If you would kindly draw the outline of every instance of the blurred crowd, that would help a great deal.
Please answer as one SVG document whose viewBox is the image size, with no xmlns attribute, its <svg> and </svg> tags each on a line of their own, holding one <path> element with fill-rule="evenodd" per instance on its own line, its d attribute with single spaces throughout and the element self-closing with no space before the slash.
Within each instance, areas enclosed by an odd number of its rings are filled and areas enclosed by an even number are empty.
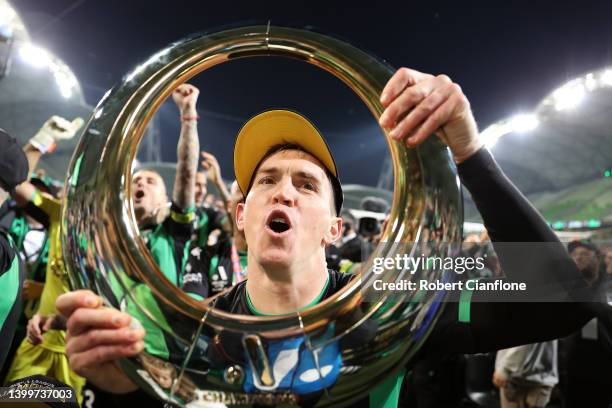
<svg viewBox="0 0 612 408">
<path fill-rule="evenodd" d="M 540 343 L 524 345 L 486 354 L 468 355 L 447 355 L 418 362 L 404 380 L 400 407 L 498 407 L 507 408 L 540 407 L 609 407 L 612 402 L 612 378 L 610 374 L 612 365 L 612 322 L 594 318 L 580 330 L 567 337 Z M 586 239 L 570 241 L 567 246 L 568 252 L 587 282 L 596 289 L 603 301 L 612 304 L 612 241 L 606 240 L 597 243 Z M 471 256 L 487 255 L 486 268 L 471 273 L 467 278 L 474 279 L 504 276 L 486 231 L 480 234 L 469 234 L 464 238 L 463 251 Z"/>
</svg>

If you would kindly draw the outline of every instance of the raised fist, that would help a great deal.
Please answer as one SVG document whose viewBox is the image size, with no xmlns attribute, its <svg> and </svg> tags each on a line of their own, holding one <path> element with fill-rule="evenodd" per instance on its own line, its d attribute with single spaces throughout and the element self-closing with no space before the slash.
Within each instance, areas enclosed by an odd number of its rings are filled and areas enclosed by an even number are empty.
<svg viewBox="0 0 612 408">
<path fill-rule="evenodd" d="M 182 84 L 176 88 L 172 94 L 172 97 L 182 115 L 196 115 L 196 109 L 195 109 L 199 93 L 199 90 L 195 86 L 188 84 Z"/>
</svg>

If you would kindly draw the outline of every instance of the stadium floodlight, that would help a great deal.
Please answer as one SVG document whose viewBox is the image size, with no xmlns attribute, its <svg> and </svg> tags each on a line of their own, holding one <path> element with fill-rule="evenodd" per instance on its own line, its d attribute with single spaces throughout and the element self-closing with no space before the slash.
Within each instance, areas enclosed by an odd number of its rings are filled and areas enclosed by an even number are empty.
<svg viewBox="0 0 612 408">
<path fill-rule="evenodd" d="M 579 105 L 583 100 L 587 94 L 603 87 L 612 87 L 612 68 L 607 68 L 597 71 L 591 72 L 570 81 L 555 90 L 544 99 L 533 111 L 533 113 L 524 113 L 518 114 L 512 117 L 503 119 L 489 126 L 482 131 L 479 136 L 487 147 L 491 148 L 496 144 L 500 137 L 513 132 L 522 133 L 531 131 L 538 127 L 540 123 L 545 122 L 557 112 L 569 110 Z"/>
<path fill-rule="evenodd" d="M 13 19 L 17 16 L 16 13 L 12 7 L 7 3 L 0 3 L 0 26 L 3 25 L 7 25 L 11 23 Z"/>
<path fill-rule="evenodd" d="M 502 136 L 514 132 L 525 133 L 534 130 L 538 126 L 540 122 L 535 114 L 518 114 L 509 119 L 501 121 L 488 127 L 483 131 L 482 131 L 479 136 L 487 148 L 492 148 Z"/>
<path fill-rule="evenodd" d="M 30 43 L 25 43 L 19 49 L 19 53 L 22 59 L 28 64 L 38 69 L 48 69 L 53 75 L 56 83 L 62 96 L 67 99 L 73 95 L 73 91 L 79 86 L 76 78 L 69 68 L 60 60 L 54 57 L 47 51 Z"/>
<path fill-rule="evenodd" d="M 602 74 L 600 80 L 601 84 L 607 86 L 612 86 L 612 69 L 606 69 Z"/>
<path fill-rule="evenodd" d="M 486 147 L 490 149 L 497 143 L 498 139 L 512 131 L 508 121 L 501 121 L 503 122 L 496 123 L 488 127 L 483 131 L 479 135 L 480 139 L 482 140 Z"/>
<path fill-rule="evenodd" d="M 584 85 L 587 91 L 591 92 L 597 88 L 597 82 L 593 73 L 588 73 L 585 78 Z"/>
<path fill-rule="evenodd" d="M 586 92 L 584 84 L 579 80 L 573 80 L 553 92 L 554 104 L 556 110 L 561 111 L 574 108 L 580 104 L 584 98 Z"/>
<path fill-rule="evenodd" d="M 510 125 L 513 131 L 523 133 L 531 131 L 535 129 L 540 123 L 536 115 L 532 114 L 518 114 L 510 119 Z"/>
<path fill-rule="evenodd" d="M 37 68 L 41 68 L 48 67 L 51 63 L 51 57 L 47 51 L 39 47 L 35 46 L 31 44 L 25 44 L 20 48 L 19 53 L 22 59 L 27 63 L 32 66 Z"/>
</svg>

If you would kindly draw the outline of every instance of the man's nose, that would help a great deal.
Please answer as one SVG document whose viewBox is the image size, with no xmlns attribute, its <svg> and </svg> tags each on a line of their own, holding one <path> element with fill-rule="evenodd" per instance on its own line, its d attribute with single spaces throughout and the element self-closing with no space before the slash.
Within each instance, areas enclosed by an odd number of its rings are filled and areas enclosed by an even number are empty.
<svg viewBox="0 0 612 408">
<path fill-rule="evenodd" d="M 273 200 L 274 204 L 280 204 L 292 207 L 295 205 L 296 191 L 291 179 L 289 178 L 284 178 L 277 183 L 273 196 Z"/>
</svg>

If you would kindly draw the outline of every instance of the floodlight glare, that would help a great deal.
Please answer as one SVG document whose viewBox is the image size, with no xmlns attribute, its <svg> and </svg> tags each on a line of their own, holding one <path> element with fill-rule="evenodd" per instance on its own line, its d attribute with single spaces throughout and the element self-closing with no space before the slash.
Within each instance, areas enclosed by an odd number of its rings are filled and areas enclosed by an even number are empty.
<svg viewBox="0 0 612 408">
<path fill-rule="evenodd" d="M 574 108 L 580 104 L 584 98 L 585 94 L 585 88 L 583 84 L 575 81 L 573 81 L 560 88 L 553 93 L 555 104 L 555 109 L 558 111 Z"/>
<path fill-rule="evenodd" d="M 491 148 L 497 143 L 498 139 L 507 134 L 513 131 L 512 127 L 508 121 L 505 121 L 491 125 L 479 134 L 480 138 L 487 148 Z"/>
<path fill-rule="evenodd" d="M 535 114 L 518 114 L 510 119 L 510 125 L 513 131 L 518 132 L 528 132 L 534 130 L 540 123 Z"/>
<path fill-rule="evenodd" d="M 606 69 L 601 76 L 600 80 L 602 84 L 602 85 L 611 86 L 612 86 L 612 69 Z"/>
<path fill-rule="evenodd" d="M 43 68 L 49 66 L 51 63 L 51 58 L 48 52 L 39 47 L 37 47 L 31 44 L 25 44 L 20 49 L 20 55 L 23 60 L 34 67 L 39 68 Z"/>
<path fill-rule="evenodd" d="M 590 73 L 586 75 L 584 84 L 587 91 L 592 91 L 596 89 L 597 87 L 597 82 L 593 73 Z"/>
<path fill-rule="evenodd" d="M 0 4 L 0 25 L 8 25 L 16 16 L 16 14 L 12 7 L 11 7 L 6 3 L 2 3 L 4 4 Z"/>
<path fill-rule="evenodd" d="M 30 43 L 20 46 L 19 53 L 22 59 L 28 64 L 36 68 L 41 69 L 46 68 L 52 73 L 61 94 L 64 98 L 69 99 L 73 94 L 74 89 L 78 88 L 78 83 L 75 77 L 67 66 L 60 60 L 54 57 L 47 51 Z"/>
</svg>

